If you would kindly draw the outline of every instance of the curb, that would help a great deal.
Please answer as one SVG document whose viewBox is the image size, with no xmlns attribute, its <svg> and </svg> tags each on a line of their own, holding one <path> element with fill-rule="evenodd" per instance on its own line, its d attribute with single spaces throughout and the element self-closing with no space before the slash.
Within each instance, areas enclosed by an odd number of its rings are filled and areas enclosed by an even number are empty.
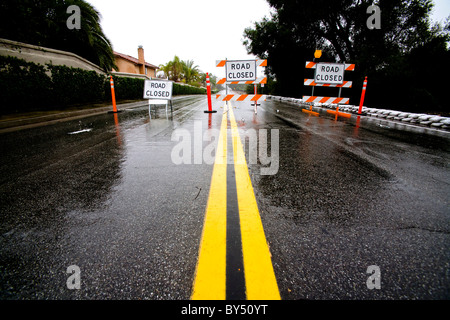
<svg viewBox="0 0 450 320">
<path fill-rule="evenodd" d="M 359 106 L 349 105 L 339 105 L 339 111 L 348 112 L 357 116 L 366 116 L 381 119 L 385 119 L 404 124 L 414 125 L 418 127 L 426 127 L 439 130 L 450 131 L 450 117 L 445 117 L 420 113 L 414 113 L 398 111 L 387 109 L 370 108 L 363 106 L 361 115 L 358 112 Z M 267 95 L 267 99 L 277 101 L 309 108 L 311 104 L 306 103 L 301 99 Z M 315 102 L 317 103 L 312 104 L 314 108 L 325 108 L 335 110 L 338 105 L 336 104 L 324 104 Z"/>
</svg>

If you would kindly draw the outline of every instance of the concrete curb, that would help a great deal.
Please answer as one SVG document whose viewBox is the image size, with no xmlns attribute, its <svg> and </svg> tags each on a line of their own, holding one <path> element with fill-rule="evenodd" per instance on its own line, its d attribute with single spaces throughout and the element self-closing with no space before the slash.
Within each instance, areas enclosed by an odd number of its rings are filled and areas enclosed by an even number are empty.
<svg viewBox="0 0 450 320">
<path fill-rule="evenodd" d="M 450 117 L 445 117 L 420 113 L 415 113 L 396 111 L 397 110 L 384 109 L 370 108 L 363 106 L 361 115 L 380 119 L 384 119 L 405 124 L 414 125 L 420 127 L 425 127 L 450 131 Z M 295 105 L 302 107 L 309 108 L 312 104 L 306 103 L 301 99 L 267 95 L 267 99 L 269 99 Z M 349 105 L 339 105 L 339 111 L 346 112 L 358 115 L 359 106 Z M 336 109 L 338 105 L 336 104 L 331 104 L 313 103 L 313 110 L 316 108 Z"/>
</svg>

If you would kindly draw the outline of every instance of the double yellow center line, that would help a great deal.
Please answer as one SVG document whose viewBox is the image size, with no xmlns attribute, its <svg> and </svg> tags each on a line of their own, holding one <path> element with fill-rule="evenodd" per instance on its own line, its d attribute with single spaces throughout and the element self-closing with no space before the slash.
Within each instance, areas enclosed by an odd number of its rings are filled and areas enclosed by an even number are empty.
<svg viewBox="0 0 450 320">
<path fill-rule="evenodd" d="M 236 183 L 236 187 L 240 225 L 246 298 L 250 300 L 279 300 L 280 296 L 271 260 L 271 255 L 266 240 L 256 200 L 250 178 L 243 148 L 232 108 L 228 106 L 222 117 L 222 121 L 206 211 L 197 267 L 191 298 L 197 300 L 226 300 L 226 262 L 227 248 L 226 244 L 227 230 L 227 183 Z M 227 131 L 228 123 L 227 114 L 230 118 L 231 134 L 232 139 L 235 176 L 235 181 L 227 181 Z"/>
</svg>

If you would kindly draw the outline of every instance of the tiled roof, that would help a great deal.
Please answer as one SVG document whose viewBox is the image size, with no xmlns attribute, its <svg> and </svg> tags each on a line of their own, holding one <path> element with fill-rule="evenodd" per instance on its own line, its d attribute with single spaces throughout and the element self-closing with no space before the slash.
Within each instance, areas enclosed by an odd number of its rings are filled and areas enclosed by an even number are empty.
<svg viewBox="0 0 450 320">
<path fill-rule="evenodd" d="M 122 58 L 132 62 L 137 65 L 141 64 L 140 63 L 139 60 L 131 56 L 120 53 L 113 51 L 114 55 Z M 154 69 L 158 69 L 160 68 L 156 66 L 149 63 L 145 62 L 145 66 L 147 66 Z"/>
</svg>

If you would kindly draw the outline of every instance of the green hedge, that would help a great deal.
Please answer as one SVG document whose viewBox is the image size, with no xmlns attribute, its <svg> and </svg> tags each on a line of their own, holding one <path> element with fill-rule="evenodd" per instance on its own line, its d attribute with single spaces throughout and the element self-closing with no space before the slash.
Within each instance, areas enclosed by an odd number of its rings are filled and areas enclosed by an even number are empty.
<svg viewBox="0 0 450 320">
<path fill-rule="evenodd" d="M 115 96 L 117 101 L 124 100 L 128 100 L 143 99 L 144 79 L 113 76 Z M 106 101 L 111 101 L 111 91 L 110 82 L 108 77 L 105 87 L 106 97 Z"/>
<path fill-rule="evenodd" d="M 184 85 L 176 83 L 174 83 L 173 90 L 173 95 L 179 95 L 198 94 L 206 94 L 206 92 L 207 92 L 205 88 L 200 88 L 188 85 Z"/>
<path fill-rule="evenodd" d="M 88 71 L 77 68 L 47 64 L 45 66 L 9 56 L 0 56 L 0 114 L 4 114 L 23 111 L 61 109 L 70 105 L 93 103 L 101 102 L 105 101 L 105 87 L 106 77 L 94 71 Z"/>
<path fill-rule="evenodd" d="M 10 57 L 0 56 L 0 102 L 1 114 L 7 113 L 23 109 L 24 106 L 34 106 L 38 108 L 46 103 L 51 96 L 51 89 L 52 83 L 51 79 L 46 73 L 46 69 L 44 66 L 32 63 L 27 63 L 26 61 Z"/>
<path fill-rule="evenodd" d="M 105 94 L 104 85 L 106 80 L 105 76 L 94 71 L 88 71 L 77 68 L 62 66 L 47 65 L 48 70 L 51 72 L 51 92 L 50 105 L 57 106 L 67 106 L 73 104 L 84 104 L 101 102 L 105 100 Z"/>
<path fill-rule="evenodd" d="M 44 110 L 61 109 L 75 105 L 106 102 L 111 102 L 111 90 L 108 76 L 77 68 L 47 64 L 45 66 L 9 56 L 0 56 L 0 114 L 37 110 Z M 144 79 L 113 76 L 116 100 L 135 100 L 143 98 Z M 206 94 L 206 89 L 174 83 L 173 95 Z"/>
</svg>

